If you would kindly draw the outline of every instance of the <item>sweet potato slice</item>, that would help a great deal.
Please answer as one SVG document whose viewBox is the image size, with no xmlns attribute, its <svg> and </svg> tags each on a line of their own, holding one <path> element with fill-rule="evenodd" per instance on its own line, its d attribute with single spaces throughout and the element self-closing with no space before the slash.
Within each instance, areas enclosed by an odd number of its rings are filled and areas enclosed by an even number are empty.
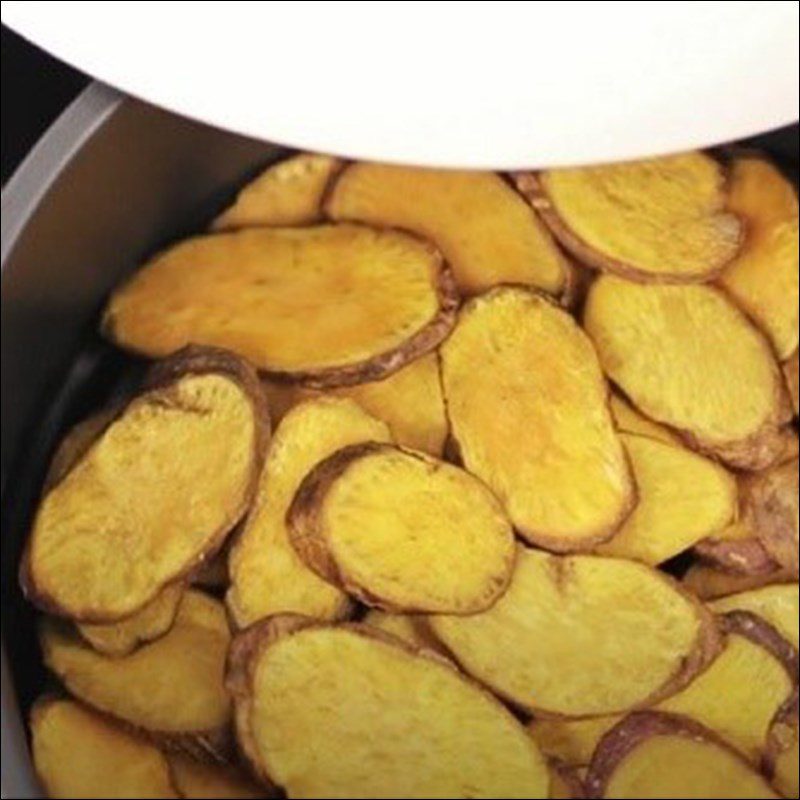
<svg viewBox="0 0 800 800">
<path fill-rule="evenodd" d="M 288 620 L 278 617 L 251 628 L 235 639 L 229 661 L 228 683 L 237 709 L 237 734 L 263 770 L 293 798 L 462 797 L 546 798 L 549 794 L 549 768 L 523 727 L 496 699 L 476 686 L 445 661 L 363 625 L 332 626 L 301 619 Z"/>
<path fill-rule="evenodd" d="M 749 524 L 740 518 L 723 529 L 695 544 L 694 551 L 702 560 L 715 567 L 735 574 L 769 574 L 777 568 L 777 564 L 754 534 Z"/>
<path fill-rule="evenodd" d="M 799 758 L 798 758 L 800 734 L 798 730 L 798 696 L 796 692 L 784 705 L 776 715 L 771 726 L 764 761 L 764 770 L 774 785 L 786 798 L 796 798 L 800 795 Z"/>
<path fill-rule="evenodd" d="M 236 625 L 241 628 L 271 614 L 292 612 L 325 619 L 343 618 L 352 606 L 345 593 L 322 579 L 307 567 L 290 544 L 285 517 L 294 495 L 303 478 L 319 462 L 344 446 L 366 441 L 389 441 L 390 435 L 386 425 L 366 413 L 351 399 L 325 397 L 304 402 L 291 410 L 279 424 L 270 447 L 256 499 L 240 536 L 233 546 L 229 562 L 231 585 L 226 598 L 227 606 Z"/>
<path fill-rule="evenodd" d="M 603 369 L 641 411 L 653 419 L 677 429 L 693 445 L 739 468 L 756 469 L 767 467 L 782 455 L 785 444 L 780 426 L 788 420 L 788 403 L 779 368 L 765 339 L 721 291 L 708 286 L 673 286 L 641 285 L 607 274 L 593 283 L 584 312 L 584 324 L 597 349 Z"/>
<path fill-rule="evenodd" d="M 670 444 L 680 444 L 681 440 L 675 433 L 668 428 L 647 418 L 616 393 L 612 393 L 610 397 L 610 408 L 616 427 L 620 432 L 645 436 Z"/>
<path fill-rule="evenodd" d="M 116 726 L 106 718 L 71 700 L 48 698 L 36 702 L 31 712 L 30 723 L 34 767 L 49 798 L 181 798 L 173 785 L 167 760 L 154 745 Z"/>
<path fill-rule="evenodd" d="M 718 464 L 679 445 L 668 444 L 645 436 L 622 434 L 622 439 L 632 463 L 639 494 L 638 505 L 611 540 L 599 546 L 596 551 L 601 554 L 634 559 L 650 564 L 658 564 L 678 554 L 709 534 L 730 522 L 737 513 L 737 486 L 734 477 Z"/>
<path fill-rule="evenodd" d="M 594 755 L 586 781 L 588 798 L 630 798 L 729 798 L 740 800 L 747 798 L 779 798 L 764 778 L 739 754 L 702 725 L 679 715 L 651 711 L 630 714 L 603 737 Z"/>
<path fill-rule="evenodd" d="M 384 379 L 331 390 L 325 394 L 352 398 L 368 413 L 387 423 L 395 441 L 400 445 L 423 451 L 438 457 L 442 454 L 448 430 L 441 385 L 437 353 L 431 353 L 416 360 Z M 319 392 L 301 386 L 267 382 L 266 389 L 275 421 L 280 420 L 290 408 L 305 399 L 318 396 Z"/>
<path fill-rule="evenodd" d="M 408 644 L 417 648 L 426 648 L 445 655 L 444 648 L 431 632 L 425 617 L 421 615 L 389 613 L 376 608 L 371 608 L 364 617 L 362 622 L 389 634 L 394 635 Z"/>
<path fill-rule="evenodd" d="M 157 640 L 144 645 L 130 655 L 114 658 L 97 653 L 61 621 L 48 618 L 43 621 L 40 637 L 45 663 L 62 681 L 70 692 L 85 703 L 130 725 L 158 737 L 160 741 L 194 752 L 212 751 L 222 741 L 230 719 L 230 702 L 223 685 L 224 662 L 230 638 L 224 607 L 211 597 L 190 588 L 184 595 L 175 623 L 169 632 Z"/>
<path fill-rule="evenodd" d="M 134 398 L 61 481 L 45 494 L 37 513 L 20 573 L 29 598 L 43 609 L 84 622 L 115 622 L 137 612 L 167 586 L 186 576 L 217 550 L 249 505 L 255 486 L 269 430 L 264 396 L 253 370 L 228 352 L 205 348 L 189 348 L 153 368 L 149 389 Z"/>
<path fill-rule="evenodd" d="M 129 654 L 141 644 L 158 638 L 166 633 L 172 626 L 175 620 L 185 588 L 182 582 L 165 587 L 152 601 L 131 616 L 116 623 L 97 624 L 87 623 L 78 624 L 77 629 L 83 638 L 97 651 L 112 656 L 120 656 Z"/>
<path fill-rule="evenodd" d="M 715 613 L 722 614 L 734 611 L 748 611 L 762 618 L 770 624 L 788 641 L 797 649 L 800 648 L 800 602 L 797 584 L 786 583 L 766 586 L 745 591 L 715 600 L 708 605 Z"/>
<path fill-rule="evenodd" d="M 407 229 L 435 242 L 451 265 L 459 289 L 465 294 L 476 294 L 502 283 L 528 284 L 554 295 L 563 294 L 569 283 L 569 266 L 545 227 L 525 201 L 498 175 L 486 172 L 425 169 L 370 163 L 353 163 L 343 170 L 333 185 L 324 207 L 330 218 Z"/>
<path fill-rule="evenodd" d="M 528 725 L 531 734 L 544 755 L 575 768 L 588 766 L 597 745 L 603 735 L 622 719 L 622 714 L 572 719 L 568 718 L 534 718 Z"/>
<path fill-rule="evenodd" d="M 711 615 L 663 574 L 636 562 L 592 556 L 556 556 L 520 547 L 515 572 L 507 592 L 486 612 L 470 616 L 432 615 L 429 623 L 437 636 L 467 672 L 516 705 L 537 715 L 576 716 L 601 715 L 653 703 L 677 691 L 710 661 L 719 648 L 719 637 Z"/>
<path fill-rule="evenodd" d="M 517 185 L 527 196 L 564 247 L 585 264 L 636 280 L 671 282 L 703 281 L 717 274 L 738 253 L 742 236 L 742 225 L 739 219 L 725 209 L 725 181 L 721 166 L 705 154 L 695 152 L 649 160 L 589 167 L 548 170 L 536 176 L 526 172 L 516 176 Z"/>
<path fill-rule="evenodd" d="M 708 601 L 773 584 L 780 584 L 791 581 L 793 577 L 788 571 L 776 566 L 773 572 L 750 574 L 738 574 L 727 572 L 716 567 L 697 562 L 691 565 L 683 577 L 682 584 L 701 599 Z"/>
<path fill-rule="evenodd" d="M 325 225 L 309 228 L 257 228 L 189 239 L 166 250 L 136 273 L 114 293 L 106 309 L 102 326 L 111 339 L 121 346 L 152 358 L 169 354 L 190 342 L 226 347 L 246 357 L 268 376 L 324 388 L 379 379 L 435 348 L 452 328 L 457 300 L 449 270 L 434 246 L 403 233 L 354 225 Z"/>
<path fill-rule="evenodd" d="M 360 443 L 339 450 L 317 465 L 304 479 L 296 493 L 287 516 L 292 544 L 301 557 L 317 574 L 367 604 L 393 611 L 469 614 L 488 609 L 506 589 L 513 569 L 515 553 L 513 529 L 498 501 L 485 485 L 463 470 L 422 453 L 383 443 Z"/>
<path fill-rule="evenodd" d="M 720 283 L 768 336 L 779 358 L 786 359 L 797 349 L 800 324 L 798 313 L 800 298 L 798 255 L 800 244 L 798 236 L 798 202 L 794 188 L 778 169 L 764 159 L 756 157 L 742 157 L 734 160 L 730 172 L 728 207 L 745 222 L 746 235 L 742 249 L 720 276 Z"/>
<path fill-rule="evenodd" d="M 228 765 L 201 761 L 178 753 L 170 753 L 168 759 L 173 781 L 181 796 L 190 800 L 256 800 L 273 796 L 268 789 L 256 785 L 249 777 L 239 770 Z"/>
<path fill-rule="evenodd" d="M 607 406 L 607 388 L 590 342 L 570 316 L 541 296 L 521 288 L 499 288 L 469 302 L 462 310 L 454 332 L 441 349 L 443 386 L 451 429 L 465 467 L 486 483 L 501 500 L 520 535 L 531 542 L 556 551 L 584 550 L 609 538 L 631 510 L 635 502 L 635 488 L 625 451 L 616 433 Z"/>
<path fill-rule="evenodd" d="M 308 225 L 321 221 L 321 202 L 329 182 L 342 165 L 341 161 L 335 157 L 319 154 L 303 153 L 285 159 L 269 166 L 256 178 L 241 189 L 232 205 L 213 221 L 211 230 L 222 231 L 258 226 L 287 226 Z"/>
</svg>

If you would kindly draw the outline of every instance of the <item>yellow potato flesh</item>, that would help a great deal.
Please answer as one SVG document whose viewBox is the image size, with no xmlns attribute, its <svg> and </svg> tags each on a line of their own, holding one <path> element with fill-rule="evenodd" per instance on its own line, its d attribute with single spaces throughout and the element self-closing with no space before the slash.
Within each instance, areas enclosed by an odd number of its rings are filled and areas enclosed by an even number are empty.
<svg viewBox="0 0 800 800">
<path fill-rule="evenodd" d="M 615 424 L 620 432 L 646 436 L 670 444 L 680 444 L 680 438 L 666 427 L 650 420 L 634 408 L 617 394 L 612 393 L 610 399 L 610 407 Z"/>
<path fill-rule="evenodd" d="M 590 556 L 559 557 L 521 548 L 510 587 L 489 611 L 466 617 L 435 615 L 429 620 L 435 634 L 468 672 L 508 699 L 530 711 L 577 716 L 606 714 L 630 708 L 660 692 L 680 671 L 686 659 L 693 654 L 703 633 L 700 615 L 692 603 L 655 571 L 634 562 Z"/>
<path fill-rule="evenodd" d="M 359 162 L 346 168 L 335 184 L 325 208 L 333 219 L 359 221 L 380 226 L 385 225 L 410 230 L 436 243 L 451 266 L 459 288 L 466 294 L 478 293 L 501 283 L 529 284 L 553 294 L 560 294 L 565 289 L 568 266 L 546 229 L 526 202 L 498 175 L 486 172 L 425 169 Z"/>
<path fill-rule="evenodd" d="M 78 798 L 176 798 L 180 796 L 173 787 L 166 759 L 155 746 L 117 727 L 101 716 L 70 700 L 50 700 L 34 707 L 31 720 L 32 753 L 35 767 L 49 797 L 69 799 Z"/>
<path fill-rule="evenodd" d="M 658 564 L 670 558 L 723 527 L 733 519 L 737 512 L 737 487 L 734 477 L 718 464 L 678 445 L 668 444 L 641 436 L 623 434 L 621 438 L 631 459 L 639 494 L 638 505 L 611 540 L 596 549 L 600 554 L 635 559 L 650 564 Z"/>
<path fill-rule="evenodd" d="M 721 614 L 736 610 L 750 611 L 765 620 L 778 630 L 780 634 L 796 648 L 800 648 L 800 600 L 798 596 L 798 585 L 789 583 L 767 586 L 742 592 L 718 599 L 710 603 L 710 608 L 716 613 Z"/>
<path fill-rule="evenodd" d="M 95 621 L 114 621 L 139 610 L 167 584 L 197 562 L 238 519 L 251 479 L 256 428 L 252 404 L 239 384 L 220 375 L 208 374 L 184 377 L 165 392 L 158 390 L 139 397 L 103 434 L 74 468 L 44 497 L 36 517 L 30 543 L 29 567 L 38 593 L 70 615 Z"/>
<path fill-rule="evenodd" d="M 166 733 L 201 733 L 220 729 L 230 720 L 230 702 L 223 685 L 223 671 L 230 636 L 223 607 L 218 601 L 193 590 L 187 590 L 172 629 L 158 640 L 144 645 L 130 655 L 114 658 L 97 653 L 77 636 L 49 619 L 43 624 L 41 639 L 45 662 L 75 696 L 97 709 L 145 730 Z"/>
<path fill-rule="evenodd" d="M 438 315 L 439 256 L 430 245 L 398 232 L 378 231 L 358 226 L 346 225 L 295 229 L 256 228 L 190 239 L 173 246 L 137 272 L 112 298 L 106 312 L 106 324 L 117 343 L 150 356 L 164 356 L 191 342 L 224 347 L 248 358 L 260 369 L 291 373 L 350 365 L 374 358 L 400 346 Z"/>
<path fill-rule="evenodd" d="M 525 539 L 556 550 L 576 550 L 608 538 L 631 508 L 634 490 L 628 463 L 607 408 L 607 389 L 591 344 L 569 315 L 551 305 L 547 300 L 523 289 L 499 289 L 474 300 L 462 310 L 456 329 L 441 349 L 443 383 L 452 432 L 458 443 L 465 467 L 486 483 L 497 494 L 518 531 Z"/>
<path fill-rule="evenodd" d="M 414 647 L 431 649 L 441 651 L 441 645 L 431 633 L 425 621 L 425 617 L 421 616 L 386 612 L 372 607 L 363 619 L 364 623 L 395 636 Z"/>
<path fill-rule="evenodd" d="M 212 763 L 206 763 L 178 754 L 169 754 L 170 770 L 176 787 L 184 798 L 191 800 L 256 800 L 269 796 L 266 790 L 257 786 L 245 775 L 233 767 Z"/>
<path fill-rule="evenodd" d="M 798 256 L 798 200 L 791 183 L 771 164 L 759 158 L 742 158 L 735 161 L 732 167 L 728 207 L 746 221 L 746 237 L 743 249 L 721 276 L 721 283 L 737 302 L 768 335 L 779 358 L 787 359 L 798 347 L 798 307 L 800 303 Z"/>
<path fill-rule="evenodd" d="M 227 596 L 227 605 L 238 627 L 244 627 L 270 614 L 292 612 L 329 619 L 343 616 L 349 608 L 349 601 L 344 593 L 318 576 L 305 565 L 290 543 L 285 518 L 295 493 L 305 475 L 320 461 L 342 447 L 364 441 L 388 441 L 390 436 L 386 425 L 363 411 L 351 399 L 321 398 L 303 403 L 295 408 L 282 420 L 271 442 L 253 509 L 243 531 L 230 556 L 231 587 Z"/>
<path fill-rule="evenodd" d="M 445 664 L 348 630 L 303 630 L 267 648 L 253 669 L 250 725 L 260 756 L 273 778 L 292 798 L 466 797 L 547 798 L 549 777 L 546 763 L 519 723 L 496 701 Z"/>
</svg>

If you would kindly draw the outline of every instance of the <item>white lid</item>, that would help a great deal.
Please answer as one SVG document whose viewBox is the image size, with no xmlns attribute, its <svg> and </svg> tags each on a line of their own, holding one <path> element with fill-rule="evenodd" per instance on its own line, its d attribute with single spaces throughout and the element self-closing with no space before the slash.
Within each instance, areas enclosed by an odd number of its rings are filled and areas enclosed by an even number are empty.
<svg viewBox="0 0 800 800">
<path fill-rule="evenodd" d="M 503 168 L 572 164 L 634 158 L 729 141 L 789 123 L 798 119 L 798 2 L 680 2 L 2 2 L 2 21 L 30 40 L 95 77 L 163 107 L 230 130 L 279 143 L 354 157 L 429 165 Z"/>
</svg>

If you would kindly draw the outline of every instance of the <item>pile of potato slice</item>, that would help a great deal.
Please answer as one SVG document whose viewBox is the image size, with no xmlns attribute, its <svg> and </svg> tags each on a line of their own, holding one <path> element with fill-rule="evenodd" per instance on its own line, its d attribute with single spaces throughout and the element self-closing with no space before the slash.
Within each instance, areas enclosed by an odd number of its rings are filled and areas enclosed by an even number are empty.
<svg viewBox="0 0 800 800">
<path fill-rule="evenodd" d="M 43 659 L 65 691 L 40 698 L 29 715 L 34 763 L 51 797 L 530 798 L 798 798 L 798 203 L 792 184 L 763 156 L 690 153 L 642 162 L 509 175 L 407 168 L 300 154 L 268 167 L 204 233 L 159 252 L 111 295 L 101 328 L 120 348 L 155 361 L 138 393 L 111 409 L 100 409 L 66 435 L 52 460 L 21 567 L 22 588 L 44 615 L 39 628 Z"/>
</svg>

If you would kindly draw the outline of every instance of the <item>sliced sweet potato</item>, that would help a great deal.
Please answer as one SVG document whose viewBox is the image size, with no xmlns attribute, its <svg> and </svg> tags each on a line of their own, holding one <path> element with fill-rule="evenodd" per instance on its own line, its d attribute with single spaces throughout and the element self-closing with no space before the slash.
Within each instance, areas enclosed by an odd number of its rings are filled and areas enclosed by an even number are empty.
<svg viewBox="0 0 800 800">
<path fill-rule="evenodd" d="M 150 357 L 166 356 L 189 342 L 222 346 L 247 357 L 267 376 L 323 388 L 380 379 L 435 348 L 453 326 L 457 300 L 449 269 L 433 245 L 403 233 L 354 225 L 326 225 L 309 228 L 257 228 L 189 239 L 167 249 L 137 272 L 114 293 L 106 309 L 102 328 L 118 345 Z"/>
<path fill-rule="evenodd" d="M 321 221 L 321 201 L 331 179 L 342 166 L 342 162 L 335 157 L 319 154 L 303 153 L 285 159 L 269 166 L 257 177 L 241 189 L 232 205 L 213 221 L 211 230 L 220 231 L 258 226 L 287 226 L 308 225 Z"/>
<path fill-rule="evenodd" d="M 798 730 L 798 696 L 796 692 L 777 713 L 770 729 L 764 760 L 764 770 L 774 785 L 786 798 L 797 798 L 800 794 L 800 786 L 798 748 L 800 737 Z"/>
<path fill-rule="evenodd" d="M 727 572 L 718 568 L 700 562 L 691 565 L 683 577 L 682 582 L 685 587 L 703 600 L 712 600 L 773 584 L 779 584 L 791 581 L 793 577 L 788 571 L 776 566 L 775 570 L 768 573 L 746 574 L 738 574 Z"/>
<path fill-rule="evenodd" d="M 34 767 L 49 798 L 177 798 L 182 796 L 174 788 L 166 758 L 154 745 L 116 726 L 106 718 L 73 701 L 65 699 L 45 698 L 34 705 L 30 715 L 31 743 Z"/>
<path fill-rule="evenodd" d="M 551 778 L 549 799 L 554 800 L 579 800 L 585 797 L 585 791 L 581 777 L 575 769 L 559 763 L 551 763 Z"/>
<path fill-rule="evenodd" d="M 364 617 L 362 622 L 394 636 L 417 648 L 424 648 L 436 651 L 445 655 L 444 648 L 431 632 L 425 617 L 421 615 L 389 613 L 376 608 L 371 608 Z"/>
<path fill-rule="evenodd" d="M 240 536 L 232 548 L 229 564 L 231 584 L 226 597 L 227 606 L 236 625 L 241 628 L 269 615 L 286 612 L 302 613 L 312 617 L 333 619 L 345 617 L 352 605 L 346 594 L 322 579 L 306 566 L 290 543 L 285 517 L 294 495 L 303 478 L 319 462 L 344 446 L 366 441 L 389 441 L 390 435 L 385 424 L 372 417 L 350 399 L 325 397 L 307 401 L 292 409 L 279 424 L 270 447 L 256 499 Z"/>
<path fill-rule="evenodd" d="M 175 785 L 181 796 L 190 800 L 256 800 L 273 796 L 269 790 L 254 783 L 246 774 L 234 767 L 217 763 L 205 762 L 177 753 L 170 753 L 168 757 L 170 770 Z"/>
<path fill-rule="evenodd" d="M 603 369 L 641 411 L 654 420 L 673 427 L 693 445 L 739 468 L 760 469 L 773 463 L 782 455 L 785 444 L 781 427 L 788 419 L 788 402 L 780 371 L 766 340 L 722 292 L 710 286 L 675 286 L 641 285 L 607 274 L 593 283 L 584 312 L 584 324 L 597 349 Z"/>
<path fill-rule="evenodd" d="M 437 353 L 431 353 L 416 360 L 384 379 L 331 390 L 327 394 L 352 398 L 367 412 L 385 422 L 389 426 L 393 439 L 400 445 L 423 451 L 438 457 L 442 455 L 448 429 L 440 378 Z M 303 400 L 318 396 L 319 392 L 301 386 L 267 382 L 266 387 L 271 412 L 276 422 L 292 407 Z"/>
<path fill-rule="evenodd" d="M 664 712 L 647 711 L 630 714 L 604 736 L 595 752 L 586 781 L 588 798 L 630 798 L 729 798 L 739 800 L 747 798 L 779 798 L 767 782 L 739 753 L 702 725 L 683 716 Z"/>
<path fill-rule="evenodd" d="M 798 237 L 798 202 L 794 188 L 775 166 L 760 157 L 747 156 L 734 159 L 730 172 L 728 207 L 744 221 L 746 233 L 742 249 L 720 276 L 720 283 L 742 308 L 768 336 L 779 359 L 786 359 L 797 349 L 800 324 L 798 313 L 800 298 L 798 255 L 800 244 Z"/>
<path fill-rule="evenodd" d="M 45 619 L 41 627 L 40 638 L 45 663 L 61 680 L 70 692 L 85 703 L 165 742 L 192 752 L 212 752 L 222 743 L 230 721 L 230 702 L 223 684 L 224 664 L 230 636 L 224 609 L 221 603 L 198 591 L 190 589 L 184 594 L 176 620 L 170 631 L 159 639 L 144 645 L 130 655 L 114 658 L 97 653 L 63 622 L 50 618 Z"/>
<path fill-rule="evenodd" d="M 681 444 L 681 439 L 667 427 L 653 421 L 643 415 L 618 394 L 613 392 L 610 396 L 610 409 L 617 428 L 620 432 L 645 436 L 671 444 Z"/>
<path fill-rule="evenodd" d="M 748 611 L 762 618 L 770 624 L 788 641 L 797 649 L 800 648 L 800 603 L 797 584 L 785 583 L 770 585 L 745 591 L 715 600 L 708 605 L 715 613 L 722 614 L 734 611 Z"/>
<path fill-rule="evenodd" d="M 141 644 L 158 638 L 166 633 L 173 626 L 185 588 L 182 582 L 165 587 L 152 601 L 131 616 L 115 623 L 98 624 L 86 623 L 78 624 L 77 629 L 83 638 L 97 651 L 112 656 L 120 656 L 129 654 Z"/>
<path fill-rule="evenodd" d="M 46 493 L 38 509 L 20 575 L 28 598 L 46 610 L 84 622 L 116 622 L 138 611 L 169 585 L 188 575 L 219 548 L 245 511 L 253 495 L 269 431 L 264 395 L 253 370 L 244 362 L 227 352 L 208 348 L 189 348 L 153 368 L 149 388 L 133 399 L 62 480 Z"/>
<path fill-rule="evenodd" d="M 588 548 L 609 538 L 635 505 L 635 487 L 625 451 L 615 431 L 607 405 L 607 388 L 590 342 L 570 316 L 543 297 L 524 289 L 503 287 L 471 300 L 462 310 L 454 332 L 441 349 L 443 386 L 451 429 L 465 467 L 485 482 L 499 497 L 520 535 L 531 542 L 556 551 L 574 551 Z"/>
<path fill-rule="evenodd" d="M 534 718 L 528 725 L 530 732 L 543 754 L 550 758 L 569 765 L 573 768 L 588 766 L 597 744 L 605 733 L 609 730 L 624 716 L 616 714 L 583 718 Z"/>
<path fill-rule="evenodd" d="M 302 619 L 278 617 L 255 626 L 235 638 L 229 661 L 228 683 L 237 709 L 237 734 L 263 770 L 291 797 L 372 798 L 482 797 L 547 798 L 549 787 L 548 766 L 524 728 L 497 700 L 469 681 L 450 664 L 427 651 L 420 651 L 368 626 L 351 624 L 333 626 Z"/>
<path fill-rule="evenodd" d="M 501 177 L 493 173 L 415 168 L 371 163 L 354 163 L 345 168 L 334 183 L 324 208 L 331 218 L 407 229 L 435 242 L 451 265 L 461 293 L 475 294 L 502 283 L 528 284 L 554 295 L 561 295 L 568 286 L 569 264 L 531 208 Z"/>
<path fill-rule="evenodd" d="M 679 690 L 710 661 L 719 649 L 719 635 L 710 614 L 666 576 L 642 564 L 625 560 L 581 555 L 561 557 L 521 547 L 512 581 L 507 591 L 489 611 L 470 616 L 432 615 L 430 627 L 465 670 L 512 703 L 537 715 L 576 716 L 600 715 L 651 704 Z"/>
<path fill-rule="evenodd" d="M 777 568 L 777 564 L 761 543 L 745 520 L 740 518 L 713 535 L 696 543 L 693 550 L 702 560 L 715 567 L 736 574 L 770 574 Z"/>
<path fill-rule="evenodd" d="M 645 436 L 622 434 L 622 439 L 631 460 L 639 495 L 638 505 L 612 539 L 596 548 L 599 554 L 635 559 L 650 564 L 658 564 L 676 555 L 731 521 L 736 516 L 738 494 L 735 478 L 720 465 L 679 445 L 668 444 Z"/>
<path fill-rule="evenodd" d="M 725 180 L 721 166 L 705 154 L 695 152 L 649 160 L 579 168 L 547 170 L 537 175 L 520 173 L 515 181 L 565 248 L 587 265 L 640 281 L 682 282 L 703 281 L 717 274 L 738 253 L 742 237 L 742 224 L 738 218 L 726 210 Z"/>
<path fill-rule="evenodd" d="M 392 611 L 467 614 L 487 610 L 505 590 L 512 575 L 515 553 L 514 531 L 500 504 L 486 486 L 464 470 L 424 454 L 383 443 L 354 444 L 330 455 L 306 476 L 297 491 L 287 515 L 291 542 L 306 564 L 319 575 L 369 605 Z"/>
<path fill-rule="evenodd" d="M 800 358 L 796 349 L 795 353 L 783 362 L 783 370 L 786 382 L 792 401 L 794 413 L 796 417 L 800 414 Z"/>
</svg>

